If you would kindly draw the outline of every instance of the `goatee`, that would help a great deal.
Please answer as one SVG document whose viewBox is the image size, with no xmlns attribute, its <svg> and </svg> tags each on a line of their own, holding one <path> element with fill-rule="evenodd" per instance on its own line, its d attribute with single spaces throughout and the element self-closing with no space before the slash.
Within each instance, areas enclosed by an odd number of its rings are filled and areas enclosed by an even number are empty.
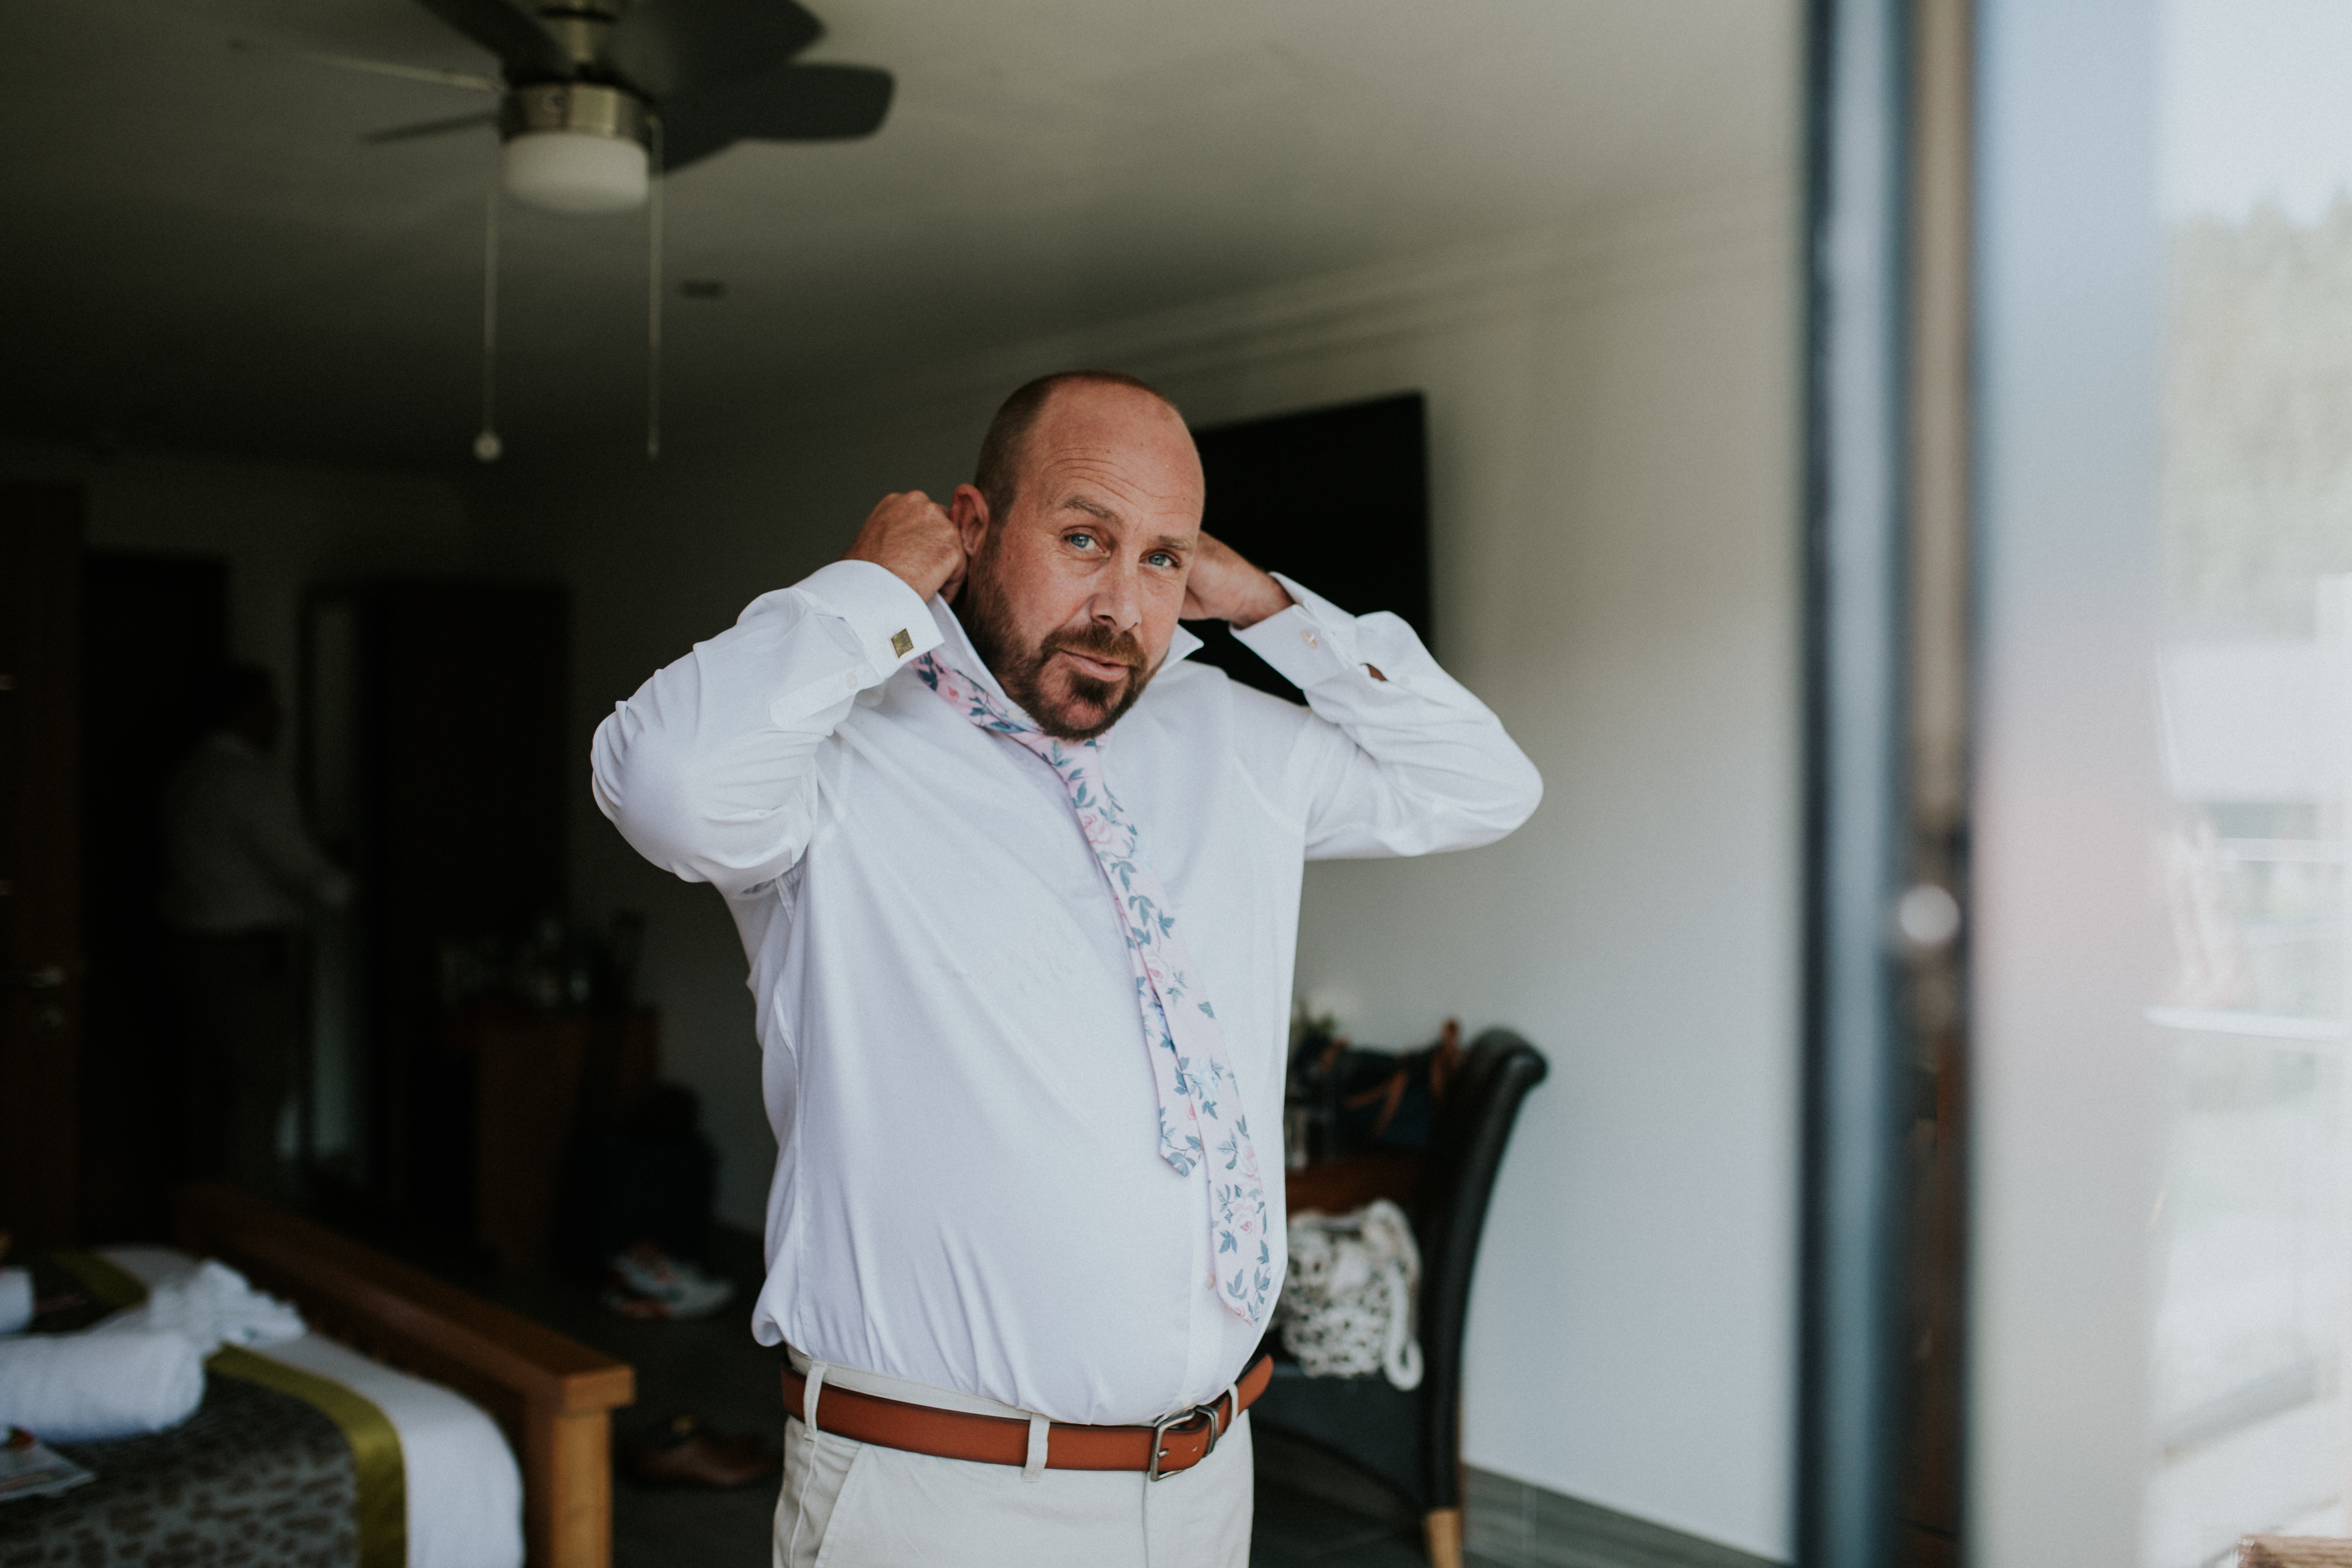
<svg viewBox="0 0 2352 1568">
<path fill-rule="evenodd" d="M 1108 731 L 1135 704 L 1154 674 L 1142 646 L 1133 634 L 1096 624 L 1053 632 L 1033 649 L 1020 647 L 1009 605 L 986 574 L 976 571 L 966 580 L 960 614 L 973 647 L 1003 689 L 1048 736 L 1076 743 L 1092 740 Z M 1045 691 L 1046 670 L 1055 654 L 1065 650 L 1129 667 L 1129 675 L 1109 682 L 1065 668 L 1068 697 L 1058 701 Z"/>
</svg>

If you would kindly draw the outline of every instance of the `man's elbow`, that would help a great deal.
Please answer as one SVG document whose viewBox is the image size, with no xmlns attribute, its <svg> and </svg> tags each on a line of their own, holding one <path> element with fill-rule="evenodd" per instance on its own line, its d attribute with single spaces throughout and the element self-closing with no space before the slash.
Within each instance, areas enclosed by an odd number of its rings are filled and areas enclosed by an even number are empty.
<svg viewBox="0 0 2352 1568">
<path fill-rule="evenodd" d="M 1505 783 L 1504 796 L 1498 815 L 1503 822 L 1496 837 L 1514 832 L 1530 819 L 1540 804 L 1544 790 L 1541 774 L 1523 752 L 1515 752 L 1516 766 Z"/>
<path fill-rule="evenodd" d="M 1513 766 L 1496 770 L 1487 780 L 1488 786 L 1470 812 L 1475 823 L 1467 841 L 1459 847 L 1481 847 L 1503 839 L 1519 828 L 1533 816 L 1542 798 L 1543 785 L 1540 774 L 1525 756 L 1515 752 Z"/>
<path fill-rule="evenodd" d="M 592 790 L 598 807 L 633 847 L 651 864 L 689 882 L 709 883 L 730 896 L 772 879 L 795 858 L 806 836 L 806 816 L 783 790 L 764 789 L 729 773 L 710 754 L 669 743 L 660 732 L 633 724 L 625 707 L 604 721 L 592 746 Z"/>
<path fill-rule="evenodd" d="M 596 731 L 591 749 L 591 787 L 595 805 L 626 841 L 649 862 L 688 881 L 709 880 L 689 850 L 688 827 L 698 813 L 690 774 L 684 759 L 661 743 L 658 736 L 630 723 L 625 707 L 608 716 Z"/>
</svg>

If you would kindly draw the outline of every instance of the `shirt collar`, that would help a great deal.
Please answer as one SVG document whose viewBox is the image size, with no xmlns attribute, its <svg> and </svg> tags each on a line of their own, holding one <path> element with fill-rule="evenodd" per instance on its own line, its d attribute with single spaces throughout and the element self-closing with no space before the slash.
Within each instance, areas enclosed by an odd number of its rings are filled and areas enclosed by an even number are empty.
<svg viewBox="0 0 2352 1568">
<path fill-rule="evenodd" d="M 1016 711 L 1022 711 L 1003 689 L 972 646 L 964 628 L 945 598 L 935 595 L 928 603 L 942 639 L 939 653 L 956 668 Z M 1204 646 L 1202 639 L 1180 625 L 1176 629 L 1159 674 Z"/>
<path fill-rule="evenodd" d="M 973 647 L 960 620 L 943 596 L 934 595 L 928 602 L 942 640 L 933 656 L 940 658 L 1018 712 L 1019 709 L 1004 692 L 993 674 Z"/>
</svg>

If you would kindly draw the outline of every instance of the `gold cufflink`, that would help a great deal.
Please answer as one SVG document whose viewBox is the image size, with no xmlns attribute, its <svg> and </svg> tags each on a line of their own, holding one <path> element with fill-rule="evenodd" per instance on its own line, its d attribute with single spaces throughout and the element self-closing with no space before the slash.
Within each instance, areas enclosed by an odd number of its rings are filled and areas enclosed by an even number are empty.
<svg viewBox="0 0 2352 1568">
<path fill-rule="evenodd" d="M 890 640 L 894 654 L 900 658 L 904 658 L 910 652 L 912 646 L 912 638 L 908 630 L 903 628 L 894 633 Z"/>
</svg>

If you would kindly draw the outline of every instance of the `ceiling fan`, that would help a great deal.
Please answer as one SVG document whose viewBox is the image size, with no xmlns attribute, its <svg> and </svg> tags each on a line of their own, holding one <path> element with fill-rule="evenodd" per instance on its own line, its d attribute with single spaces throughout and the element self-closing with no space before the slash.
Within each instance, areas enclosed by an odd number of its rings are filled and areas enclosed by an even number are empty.
<svg viewBox="0 0 2352 1568">
<path fill-rule="evenodd" d="M 380 143 L 496 125 L 502 143 L 503 184 L 515 199 L 554 211 L 586 214 L 630 210 L 646 203 L 649 174 L 679 170 L 740 141 L 840 140 L 867 136 L 880 126 L 890 106 L 894 83 L 889 72 L 866 66 L 793 61 L 824 34 L 823 23 L 793 0 L 417 0 L 423 8 L 499 59 L 499 78 L 432 69 L 311 51 L 292 51 L 326 65 L 499 93 L 498 110 L 391 129 L 364 138 Z"/>
<path fill-rule="evenodd" d="M 498 110 L 388 129 L 362 139 L 382 143 L 496 126 L 500 142 L 499 172 L 488 203 L 485 248 L 482 427 L 473 449 L 483 462 L 496 461 L 504 448 L 495 426 L 499 193 L 544 210 L 585 215 L 624 212 L 652 203 L 648 276 L 647 456 L 658 456 L 661 323 L 660 177 L 743 141 L 817 141 L 861 138 L 877 130 L 890 108 L 894 84 L 888 72 L 866 66 L 793 61 L 824 34 L 823 23 L 794 0 L 416 0 L 423 8 L 499 58 L 499 78 L 306 50 L 283 51 L 332 67 L 497 93 Z"/>
</svg>

